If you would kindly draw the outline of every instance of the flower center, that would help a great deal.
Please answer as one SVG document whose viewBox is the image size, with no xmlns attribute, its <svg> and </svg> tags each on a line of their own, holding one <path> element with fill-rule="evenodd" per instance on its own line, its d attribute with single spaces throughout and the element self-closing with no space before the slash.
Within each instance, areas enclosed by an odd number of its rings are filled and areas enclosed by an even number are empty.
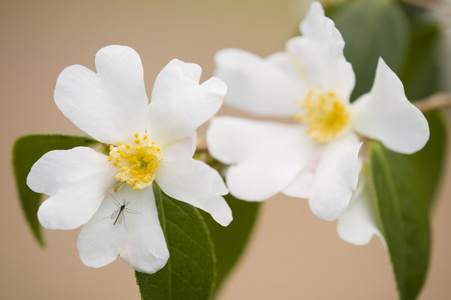
<svg viewBox="0 0 451 300">
<path fill-rule="evenodd" d="M 136 190 L 145 188 L 151 185 L 155 177 L 156 170 L 163 159 L 160 152 L 162 149 L 149 140 L 145 133 L 141 138 L 138 133 L 135 133 L 134 145 L 126 144 L 124 145 L 120 140 L 117 144 L 117 147 L 111 145 L 108 159 L 114 166 L 119 168 L 119 171 L 114 178 L 119 181 L 125 182 Z"/>
<path fill-rule="evenodd" d="M 350 120 L 349 105 L 343 101 L 333 92 L 324 92 L 320 89 L 311 89 L 304 101 L 300 105 L 302 110 L 301 114 L 296 115 L 296 121 L 303 122 L 308 126 L 306 133 L 312 137 L 316 142 L 326 142 L 344 132 L 344 129 L 349 127 Z"/>
</svg>

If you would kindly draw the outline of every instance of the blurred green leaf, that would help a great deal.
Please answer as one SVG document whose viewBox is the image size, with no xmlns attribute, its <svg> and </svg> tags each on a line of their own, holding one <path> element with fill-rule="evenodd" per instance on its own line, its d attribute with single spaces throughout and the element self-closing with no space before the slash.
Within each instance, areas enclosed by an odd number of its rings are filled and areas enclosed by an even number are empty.
<svg viewBox="0 0 451 300">
<path fill-rule="evenodd" d="M 408 14 L 411 27 L 411 32 L 408 51 L 404 68 L 400 74 L 400 80 L 404 83 L 406 94 L 408 98 L 418 100 L 429 96 L 434 93 L 439 91 L 441 83 L 441 78 L 442 72 L 439 59 L 439 52 L 441 44 L 440 31 L 438 23 L 426 15 L 425 11 L 420 9 L 405 5 L 406 10 Z"/>
<path fill-rule="evenodd" d="M 217 293 L 229 273 L 237 263 L 247 244 L 257 219 L 258 214 L 260 207 L 260 202 L 249 202 L 237 199 L 230 195 L 224 196 L 233 212 L 233 220 L 226 228 L 220 225 L 204 212 L 204 218 L 209 229 L 211 237 L 214 243 L 217 261 L 217 269 L 216 292 Z"/>
<path fill-rule="evenodd" d="M 398 2 L 390 1 L 358 0 L 359 1 L 346 2 L 330 9 L 328 12 L 329 17 L 334 20 L 346 43 L 344 53 L 347 60 L 352 64 L 356 77 L 356 84 L 351 98 L 354 100 L 359 96 L 370 91 L 373 83 L 378 58 L 382 57 L 391 69 L 397 73 L 401 70 L 404 65 L 406 52 L 408 44 L 409 24 L 405 13 Z"/>
<path fill-rule="evenodd" d="M 55 134 L 37 134 L 24 136 L 17 139 L 13 147 L 13 167 L 15 175 L 16 183 L 22 207 L 29 225 L 35 237 L 41 245 L 44 245 L 41 229 L 37 216 L 37 211 L 40 203 L 41 194 L 33 192 L 26 184 L 26 179 L 33 164 L 45 153 L 52 150 L 61 150 L 70 149 L 79 146 L 89 146 L 98 142 L 89 137 Z"/>
<path fill-rule="evenodd" d="M 142 299 L 160 300 L 165 299 L 190 299 L 197 300 L 210 299 L 214 289 L 216 274 L 216 260 L 212 242 L 206 224 L 197 209 L 185 203 L 175 200 L 164 194 L 158 186 L 154 183 L 154 193 L 161 225 L 163 229 L 170 254 L 170 258 L 164 268 L 154 274 L 146 274 L 135 272 L 136 277 L 140 290 Z"/>
<path fill-rule="evenodd" d="M 431 139 L 425 148 L 419 152 L 410 156 L 404 155 L 390 151 L 377 142 L 372 143 L 370 150 L 370 164 L 380 222 L 385 239 L 387 243 L 401 299 L 406 300 L 415 299 L 420 291 L 424 282 L 428 267 L 430 250 L 430 232 L 429 217 L 431 205 L 440 179 L 443 164 L 446 132 L 443 121 L 436 112 L 427 114 L 431 132 Z"/>
</svg>

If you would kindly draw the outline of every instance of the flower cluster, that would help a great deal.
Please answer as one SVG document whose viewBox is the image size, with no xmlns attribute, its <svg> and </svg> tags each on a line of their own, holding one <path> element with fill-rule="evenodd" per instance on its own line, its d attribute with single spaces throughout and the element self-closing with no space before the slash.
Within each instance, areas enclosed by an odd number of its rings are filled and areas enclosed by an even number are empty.
<svg viewBox="0 0 451 300">
<path fill-rule="evenodd" d="M 372 89 L 351 103 L 350 96 L 355 84 L 355 73 L 343 54 L 344 40 L 331 19 L 326 18 L 321 4 L 314 2 L 300 26 L 303 35 L 288 40 L 286 50 L 265 58 L 237 49 L 224 49 L 216 54 L 216 76 L 199 85 L 201 70 L 199 66 L 174 59 L 160 73 L 155 81 L 150 104 L 145 90 L 141 60 L 133 49 L 123 46 L 107 46 L 96 54 L 96 73 L 80 65 L 69 66 L 59 76 L 55 90 L 55 101 L 62 113 L 84 132 L 110 148 L 107 154 L 85 147 L 50 151 L 35 163 L 26 179 L 29 187 L 36 192 L 51 195 L 39 208 L 38 219 L 43 226 L 52 229 L 73 229 L 83 225 L 77 243 L 81 260 L 88 266 L 99 267 L 110 263 L 118 256 L 135 269 L 145 273 L 154 273 L 166 264 L 169 254 L 158 216 L 152 185 L 156 183 L 170 197 L 188 203 L 209 213 L 220 225 L 227 226 L 232 220 L 231 210 L 222 196 L 229 192 L 238 198 L 249 201 L 262 201 L 280 193 L 299 198 L 307 198 L 314 214 L 325 220 L 339 219 L 338 232 L 343 239 L 355 244 L 366 244 L 375 233 L 383 239 L 374 217 L 364 176 L 359 176 L 362 168 L 362 147 L 367 139 L 377 140 L 393 151 L 410 154 L 420 150 L 429 139 L 428 123 L 423 115 L 405 96 L 402 82 L 380 57 Z M 213 120 L 207 132 L 208 149 L 213 157 L 230 166 L 226 173 L 227 188 L 218 172 L 204 163 L 193 159 L 196 147 L 196 130 L 219 110 L 227 90 L 226 100 L 229 105 L 263 117 L 290 117 L 293 122 L 289 124 L 230 117 L 219 117 Z M 113 188 L 117 194 L 105 197 Z"/>
<path fill-rule="evenodd" d="M 129 47 L 113 45 L 103 48 L 96 55 L 96 73 L 80 65 L 70 66 L 61 73 L 57 81 L 54 95 L 55 101 L 62 113 L 81 129 L 100 142 L 109 145 L 109 156 L 86 147 L 78 147 L 68 150 L 57 150 L 48 152 L 34 164 L 27 178 L 28 186 L 36 192 L 51 195 L 39 208 L 38 219 L 44 227 L 52 229 L 74 229 L 84 224 L 77 242 L 80 258 L 87 266 L 98 267 L 111 263 L 118 256 L 135 269 L 145 273 L 154 273 L 166 264 L 169 254 L 158 217 L 152 185 L 155 181 L 167 195 L 206 211 L 219 223 L 226 227 L 232 220 L 231 211 L 223 197 L 228 191 L 218 172 L 205 164 L 192 158 L 196 147 L 196 129 L 214 115 L 221 106 L 226 90 L 224 82 L 217 78 L 212 78 L 199 85 L 201 67 L 174 59 L 160 72 L 156 79 L 150 105 L 144 85 L 142 64 L 139 55 Z M 103 198 L 113 188 L 120 190 L 113 196 Z"/>
<path fill-rule="evenodd" d="M 231 194 L 248 201 L 262 201 L 280 192 L 289 196 L 308 199 L 312 211 L 319 217 L 326 220 L 341 218 L 339 222 L 339 234 L 343 239 L 356 244 L 366 244 L 374 233 L 380 234 L 370 208 L 363 181 L 358 185 L 362 161 L 361 152 L 363 141 L 367 138 L 380 141 L 389 149 L 401 153 L 410 154 L 422 149 L 429 137 L 428 123 L 423 115 L 405 96 L 402 82 L 380 57 L 372 90 L 351 103 L 350 96 L 355 84 L 355 75 L 351 65 L 343 56 L 344 40 L 332 21 L 325 16 L 322 6 L 315 1 L 299 27 L 303 35 L 289 40 L 286 45 L 286 50 L 263 58 L 239 49 L 224 49 L 216 54 L 216 75 L 228 84 L 226 102 L 234 107 L 259 116 L 292 117 L 293 124 L 249 120 L 235 117 L 219 117 L 214 119 L 207 133 L 208 148 L 213 157 L 230 166 L 226 174 L 226 181 Z"/>
</svg>

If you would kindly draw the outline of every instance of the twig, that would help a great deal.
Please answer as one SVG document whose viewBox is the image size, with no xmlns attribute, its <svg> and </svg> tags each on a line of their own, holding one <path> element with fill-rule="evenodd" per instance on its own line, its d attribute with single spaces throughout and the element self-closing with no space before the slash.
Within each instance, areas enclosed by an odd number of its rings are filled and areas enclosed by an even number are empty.
<svg viewBox="0 0 451 300">
<path fill-rule="evenodd" d="M 451 94 L 447 94 L 441 93 L 443 94 L 436 94 L 426 99 L 414 102 L 416 106 L 420 111 L 425 112 L 437 109 L 444 108 L 451 106 Z"/>
<path fill-rule="evenodd" d="M 444 15 L 451 16 L 451 5 L 447 2 L 443 0 L 399 0 L 402 2 L 415 6 L 427 9 L 435 12 L 436 13 Z"/>
<path fill-rule="evenodd" d="M 205 143 L 198 143 L 196 147 L 196 152 L 204 152 L 208 150 L 207 144 Z"/>
</svg>

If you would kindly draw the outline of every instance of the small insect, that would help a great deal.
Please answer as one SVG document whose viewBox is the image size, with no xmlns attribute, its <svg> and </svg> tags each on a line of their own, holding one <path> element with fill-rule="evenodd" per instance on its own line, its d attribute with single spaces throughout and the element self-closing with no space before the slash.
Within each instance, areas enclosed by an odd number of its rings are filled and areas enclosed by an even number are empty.
<svg viewBox="0 0 451 300">
<path fill-rule="evenodd" d="M 138 214 L 142 214 L 132 209 L 125 207 L 131 202 L 129 202 L 124 199 L 122 204 L 121 205 L 113 195 L 110 195 L 113 197 L 115 205 L 117 206 L 117 210 L 114 211 L 111 216 L 110 219 L 114 219 L 113 225 L 116 225 L 116 223 L 121 224 L 124 220 L 124 224 L 127 231 L 129 231 L 128 230 L 125 219 L 125 213 Z"/>
</svg>

